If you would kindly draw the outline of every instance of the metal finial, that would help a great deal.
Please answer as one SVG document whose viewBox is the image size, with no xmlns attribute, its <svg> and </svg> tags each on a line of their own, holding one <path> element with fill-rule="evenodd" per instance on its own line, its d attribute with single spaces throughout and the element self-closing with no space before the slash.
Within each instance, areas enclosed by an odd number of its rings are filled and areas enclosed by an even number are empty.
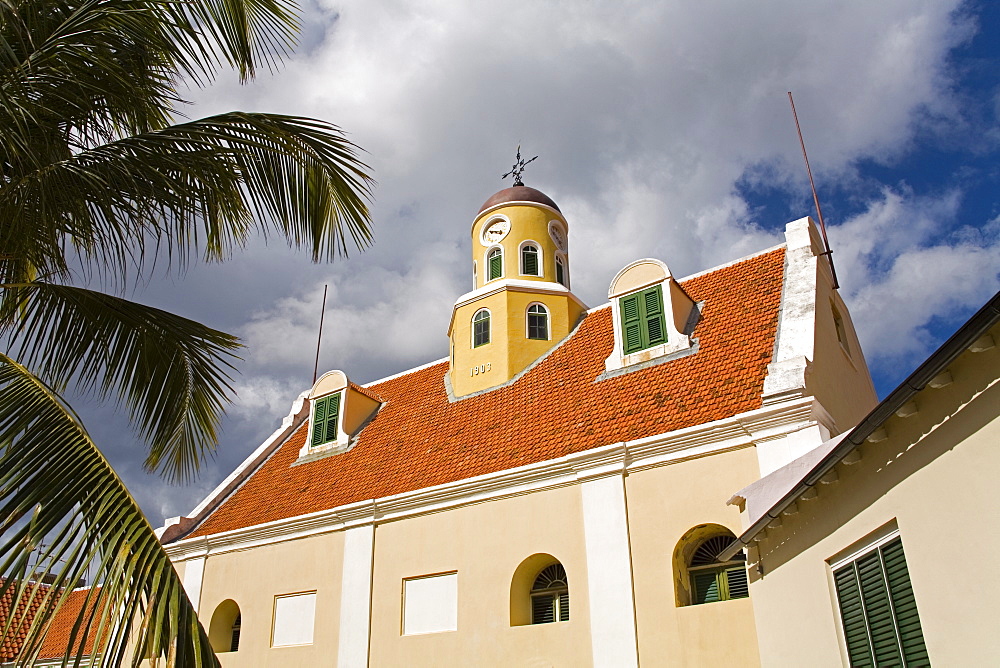
<svg viewBox="0 0 1000 668">
<path fill-rule="evenodd" d="M 513 186 L 524 186 L 521 177 L 526 166 L 526 165 L 537 159 L 538 155 L 526 161 L 521 158 L 520 149 L 520 145 L 518 145 L 516 159 L 515 163 L 510 171 L 502 175 L 501 179 L 505 179 L 509 176 L 513 176 L 514 181 Z"/>
</svg>

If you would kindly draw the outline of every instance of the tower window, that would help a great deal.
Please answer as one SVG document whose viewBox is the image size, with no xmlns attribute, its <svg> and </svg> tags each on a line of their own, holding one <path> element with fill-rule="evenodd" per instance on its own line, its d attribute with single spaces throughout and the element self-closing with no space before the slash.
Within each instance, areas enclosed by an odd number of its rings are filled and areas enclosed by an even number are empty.
<svg viewBox="0 0 1000 668">
<path fill-rule="evenodd" d="M 527 339 L 548 340 L 549 336 L 548 331 L 548 313 L 546 308 L 541 304 L 536 303 L 529 306 L 527 310 Z"/>
<path fill-rule="evenodd" d="M 502 275 L 502 266 L 503 262 L 502 257 L 502 250 L 499 248 L 494 248 L 489 252 L 487 261 L 488 265 L 488 276 L 487 280 L 492 280 L 500 278 Z"/>
<path fill-rule="evenodd" d="M 539 254 L 538 249 L 535 245 L 527 244 L 521 248 L 522 271 L 522 275 L 539 276 Z"/>
<path fill-rule="evenodd" d="M 716 555 L 731 543 L 732 536 L 718 535 L 705 540 L 698 548 L 692 557 L 689 568 L 693 605 L 749 597 L 747 575 L 745 565 L 745 557 L 742 552 L 730 561 L 721 563 L 716 560 Z"/>
<path fill-rule="evenodd" d="M 473 347 L 478 347 L 490 343 L 490 312 L 486 309 L 481 309 L 474 314 L 472 322 L 473 326 Z"/>
<path fill-rule="evenodd" d="M 564 567 L 558 562 L 543 569 L 535 579 L 531 592 L 532 624 L 538 624 L 565 621 L 569 620 L 569 603 L 568 580 Z"/>
<path fill-rule="evenodd" d="M 667 341 L 661 284 L 620 298 L 620 314 L 622 333 L 623 349 L 625 354 L 631 353 L 664 343 Z"/>
<path fill-rule="evenodd" d="M 338 433 L 341 393 L 337 393 L 314 400 L 312 420 L 312 434 L 311 445 L 315 447 L 337 440 Z"/>
<path fill-rule="evenodd" d="M 556 281 L 564 286 L 568 287 L 567 274 L 565 267 L 565 260 L 560 256 L 556 256 L 555 263 Z"/>
</svg>

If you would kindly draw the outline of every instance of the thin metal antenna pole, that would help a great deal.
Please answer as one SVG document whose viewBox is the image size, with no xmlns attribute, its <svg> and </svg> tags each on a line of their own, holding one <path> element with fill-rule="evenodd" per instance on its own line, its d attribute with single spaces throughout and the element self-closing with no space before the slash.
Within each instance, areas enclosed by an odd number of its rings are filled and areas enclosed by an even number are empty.
<svg viewBox="0 0 1000 668">
<path fill-rule="evenodd" d="M 819 201 L 804 142 L 791 91 L 788 95 L 803 155 L 819 221 L 825 250 L 822 254 L 827 256 L 830 265 L 833 281 L 833 288 L 838 289 L 839 285 L 832 257 L 832 253 L 827 236 L 826 228 Z"/>
<path fill-rule="evenodd" d="M 324 289 L 318 335 L 313 377 L 312 381 L 314 385 L 317 378 L 320 349 L 325 311 L 325 307 L 327 295 L 328 285 L 324 285 Z"/>
</svg>

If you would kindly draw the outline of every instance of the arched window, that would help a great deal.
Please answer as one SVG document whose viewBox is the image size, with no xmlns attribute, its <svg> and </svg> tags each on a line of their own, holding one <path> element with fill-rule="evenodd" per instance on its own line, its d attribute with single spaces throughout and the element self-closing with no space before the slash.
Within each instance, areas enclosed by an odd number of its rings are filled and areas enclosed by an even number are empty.
<svg viewBox="0 0 1000 668">
<path fill-rule="evenodd" d="M 500 278 L 503 274 L 503 253 L 501 248 L 492 248 L 487 255 L 487 281 Z"/>
<path fill-rule="evenodd" d="M 715 557 L 733 541 L 732 535 L 714 535 L 703 541 L 694 552 L 688 568 L 691 583 L 692 605 L 749 597 L 745 554 L 741 551 L 729 561 L 719 562 Z"/>
<path fill-rule="evenodd" d="M 562 621 L 568 621 L 570 609 L 568 586 L 568 579 L 564 567 L 558 562 L 543 569 L 535 579 L 531 592 L 532 624 L 538 624 Z"/>
<path fill-rule="evenodd" d="M 568 273 L 566 268 L 565 259 L 560 255 L 556 255 L 555 260 L 556 281 L 566 287 L 569 288 L 568 277 Z"/>
<path fill-rule="evenodd" d="M 216 653 L 231 652 L 238 651 L 240 639 L 241 619 L 241 611 L 235 601 L 228 599 L 218 605 L 212 616 L 209 628 L 209 637 L 211 646 Z"/>
<path fill-rule="evenodd" d="M 522 246 L 521 251 L 521 275 L 539 276 L 541 274 L 540 269 L 539 254 L 538 247 L 530 242 Z"/>
<path fill-rule="evenodd" d="M 474 315 L 472 320 L 473 330 L 473 347 L 481 346 L 490 343 L 490 311 L 486 309 L 480 309 Z"/>
<path fill-rule="evenodd" d="M 544 305 L 536 303 L 529 306 L 527 310 L 527 339 L 548 340 L 549 336 L 548 317 L 548 312 Z"/>
</svg>

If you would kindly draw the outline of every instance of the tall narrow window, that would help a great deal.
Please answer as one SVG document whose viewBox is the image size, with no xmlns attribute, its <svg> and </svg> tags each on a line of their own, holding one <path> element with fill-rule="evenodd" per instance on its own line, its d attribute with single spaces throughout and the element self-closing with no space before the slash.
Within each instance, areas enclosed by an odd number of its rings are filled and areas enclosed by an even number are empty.
<svg viewBox="0 0 1000 668">
<path fill-rule="evenodd" d="M 522 268 L 522 275 L 539 276 L 539 265 L 538 248 L 530 243 L 521 248 Z"/>
<path fill-rule="evenodd" d="M 481 346 L 490 343 L 490 312 L 486 309 L 481 309 L 475 313 L 472 321 L 473 327 L 473 347 Z"/>
<path fill-rule="evenodd" d="M 556 256 L 555 263 L 556 278 L 557 282 L 567 287 L 568 285 L 567 276 L 564 259 L 560 256 Z"/>
<path fill-rule="evenodd" d="M 859 667 L 899 665 L 908 666 L 927 666 L 929 662 L 901 540 L 897 537 L 845 565 L 834 570 L 834 577 L 850 665 Z"/>
<path fill-rule="evenodd" d="M 228 651 L 234 652 L 238 651 L 239 647 L 241 628 L 241 614 L 238 614 L 231 628 L 230 643 L 230 650 Z"/>
<path fill-rule="evenodd" d="M 564 567 L 558 562 L 543 569 L 535 579 L 531 592 L 532 616 L 532 624 L 538 624 L 563 621 L 568 621 L 570 610 L 569 603 L 568 580 Z"/>
<path fill-rule="evenodd" d="M 527 339 L 548 340 L 549 336 L 548 329 L 548 313 L 546 308 L 541 304 L 533 304 L 527 308 Z"/>
<path fill-rule="evenodd" d="M 314 400 L 312 423 L 312 436 L 311 445 L 315 447 L 332 441 L 336 441 L 338 437 L 338 426 L 341 398 L 341 392 Z"/>
<path fill-rule="evenodd" d="M 661 286 L 657 285 L 650 288 L 627 295 L 620 298 L 620 315 L 624 353 L 627 354 L 665 343 L 667 339 Z"/>
<path fill-rule="evenodd" d="M 502 250 L 499 248 L 493 248 L 488 255 L 488 280 L 492 280 L 500 278 L 502 275 Z"/>
<path fill-rule="evenodd" d="M 850 346 L 848 340 L 847 331 L 841 314 L 835 306 L 831 305 L 836 335 L 838 340 L 844 351 L 850 354 Z"/>
<path fill-rule="evenodd" d="M 732 536 L 718 535 L 707 539 L 697 549 L 691 559 L 689 570 L 691 580 L 692 604 L 699 604 L 749 597 L 747 575 L 745 565 L 745 555 L 741 552 L 732 560 L 720 563 L 715 556 L 732 542 Z"/>
</svg>

